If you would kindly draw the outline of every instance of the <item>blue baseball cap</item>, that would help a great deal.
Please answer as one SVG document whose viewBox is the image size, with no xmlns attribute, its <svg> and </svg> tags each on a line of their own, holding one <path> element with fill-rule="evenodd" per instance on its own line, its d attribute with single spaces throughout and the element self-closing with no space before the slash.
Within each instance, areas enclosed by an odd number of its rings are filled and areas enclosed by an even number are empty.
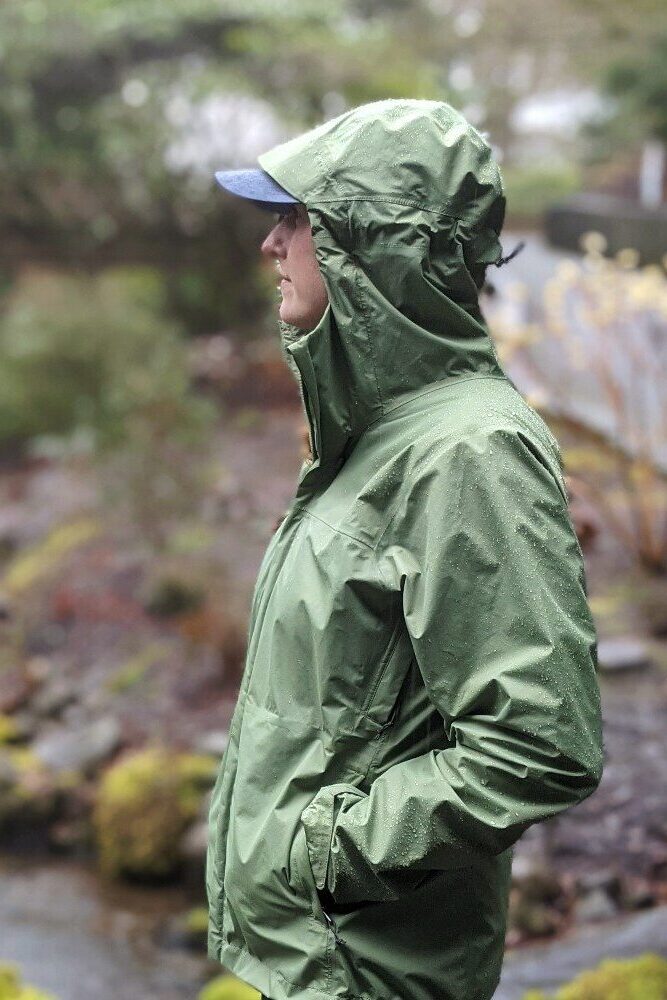
<svg viewBox="0 0 667 1000">
<path fill-rule="evenodd" d="M 284 210 L 288 205 L 300 203 L 298 199 L 294 197 L 277 183 L 267 172 L 259 168 L 247 168 L 243 169 L 215 171 L 215 179 L 223 188 L 235 195 L 251 200 L 259 207 L 274 212 Z"/>
</svg>

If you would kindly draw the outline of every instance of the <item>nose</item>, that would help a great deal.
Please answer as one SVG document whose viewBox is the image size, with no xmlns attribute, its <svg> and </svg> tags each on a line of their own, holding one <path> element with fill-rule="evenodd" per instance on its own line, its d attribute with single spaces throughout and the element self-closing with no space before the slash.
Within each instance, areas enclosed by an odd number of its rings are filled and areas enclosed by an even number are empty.
<svg viewBox="0 0 667 1000">
<path fill-rule="evenodd" d="M 285 257 L 285 247 L 284 242 L 280 237 L 279 231 L 280 225 L 276 224 L 266 237 L 262 243 L 260 249 L 265 256 L 272 257 Z"/>
</svg>

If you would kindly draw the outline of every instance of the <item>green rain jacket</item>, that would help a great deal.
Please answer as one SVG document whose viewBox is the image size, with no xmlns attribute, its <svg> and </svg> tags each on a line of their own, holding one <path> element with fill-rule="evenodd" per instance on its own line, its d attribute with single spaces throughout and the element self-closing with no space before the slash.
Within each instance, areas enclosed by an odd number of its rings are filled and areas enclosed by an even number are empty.
<svg viewBox="0 0 667 1000">
<path fill-rule="evenodd" d="M 274 1000 L 486 1000 L 494 994 L 502 964 L 513 844 L 530 825 L 558 814 L 593 793 L 602 775 L 602 746 L 596 634 L 588 604 L 582 553 L 570 519 L 558 443 L 501 368 L 477 301 L 486 266 L 499 260 L 505 201 L 499 172 L 486 139 L 446 102 L 409 99 L 375 102 L 353 109 L 258 156 L 260 166 L 307 207 L 329 304 L 318 326 L 306 333 L 279 320 L 284 356 L 298 379 L 313 450 L 298 474 L 294 498 L 263 556 L 251 605 L 246 663 L 222 764 L 211 797 L 206 883 L 209 906 L 209 956 Z"/>
</svg>

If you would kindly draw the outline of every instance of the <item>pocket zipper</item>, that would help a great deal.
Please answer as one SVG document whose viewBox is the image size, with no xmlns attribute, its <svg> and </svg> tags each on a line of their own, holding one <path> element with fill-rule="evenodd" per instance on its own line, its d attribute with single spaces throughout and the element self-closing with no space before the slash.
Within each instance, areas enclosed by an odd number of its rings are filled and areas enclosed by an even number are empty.
<svg viewBox="0 0 667 1000">
<path fill-rule="evenodd" d="M 322 912 L 325 919 L 328 925 L 331 930 L 335 940 L 338 944 L 342 944 L 346 943 L 340 938 L 335 923 L 328 913 L 322 908 Z"/>
<path fill-rule="evenodd" d="M 370 693 L 367 697 L 364 705 L 361 710 L 364 715 L 368 716 L 373 707 L 379 688 L 399 640 L 401 633 L 400 620 L 396 620 L 394 630 L 387 647 L 378 667 L 378 673 Z"/>
</svg>

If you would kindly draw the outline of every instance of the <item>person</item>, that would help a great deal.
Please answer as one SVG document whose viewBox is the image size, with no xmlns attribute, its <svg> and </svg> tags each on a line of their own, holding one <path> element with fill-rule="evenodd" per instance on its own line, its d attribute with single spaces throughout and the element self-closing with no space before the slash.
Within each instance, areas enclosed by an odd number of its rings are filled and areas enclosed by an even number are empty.
<svg viewBox="0 0 667 1000">
<path fill-rule="evenodd" d="M 502 964 L 514 843 L 530 825 L 553 817 L 592 794 L 602 777 L 603 757 L 595 627 L 589 607 L 582 553 L 571 521 L 558 442 L 501 367 L 478 301 L 488 266 L 505 262 L 499 240 L 506 205 L 501 176 L 489 143 L 459 112 L 441 100 L 389 99 L 355 107 L 259 155 L 259 166 L 216 174 L 222 186 L 279 216 L 261 248 L 282 274 L 279 325 L 281 349 L 300 389 L 312 453 L 303 460 L 286 514 L 264 551 L 250 607 L 245 668 L 210 806 L 206 882 L 209 911 L 208 955 L 271 1000 L 488 1000 L 497 988 Z"/>
</svg>

